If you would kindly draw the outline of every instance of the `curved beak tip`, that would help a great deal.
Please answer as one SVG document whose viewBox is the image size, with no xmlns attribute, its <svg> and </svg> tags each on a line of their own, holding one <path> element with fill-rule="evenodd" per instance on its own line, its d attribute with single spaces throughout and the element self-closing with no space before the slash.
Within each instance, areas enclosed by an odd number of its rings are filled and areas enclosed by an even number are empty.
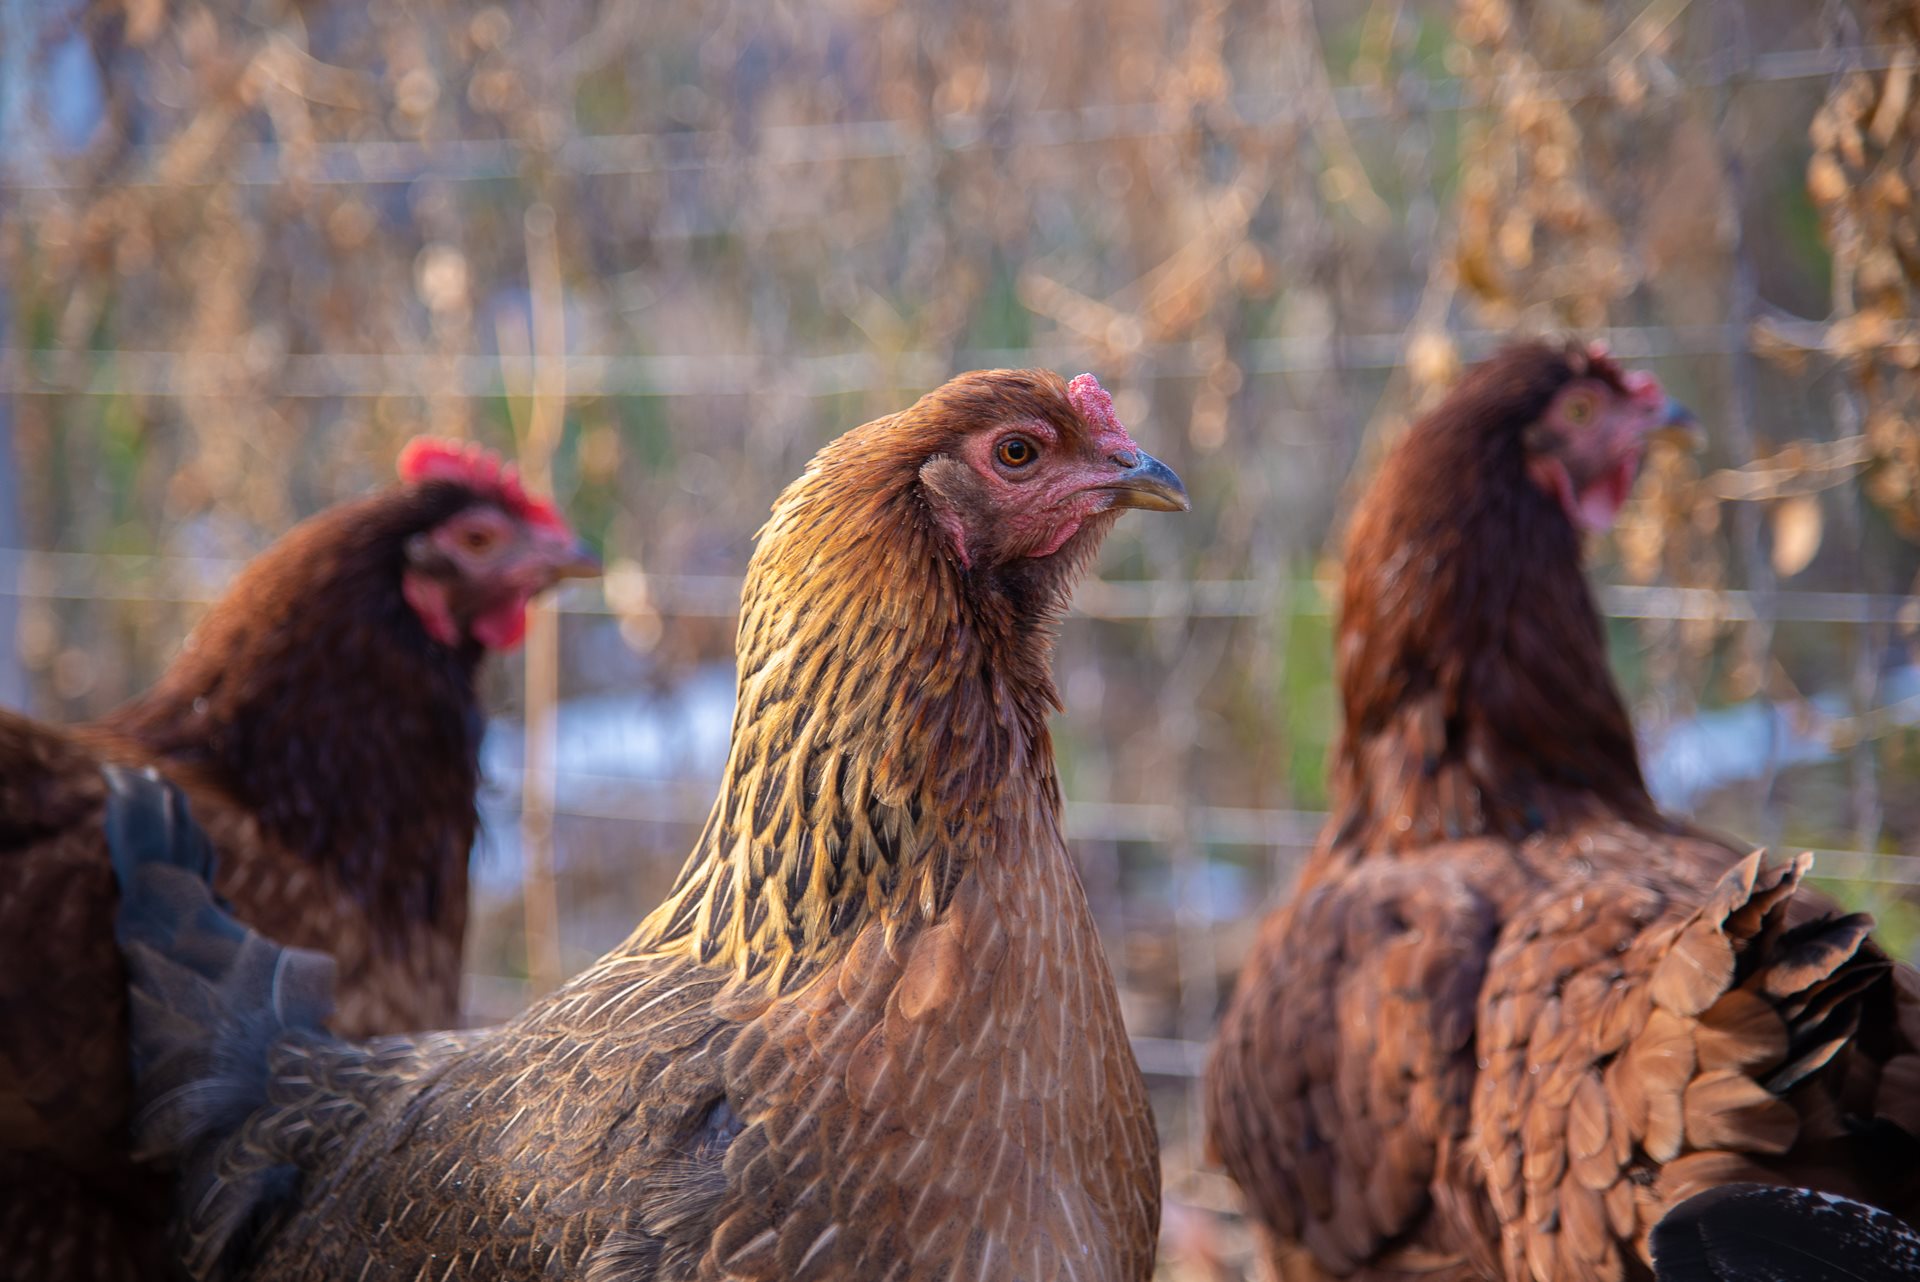
<svg viewBox="0 0 1920 1282">
<path fill-rule="evenodd" d="M 599 577 L 603 571 L 603 561 L 582 541 L 577 540 L 556 560 L 553 570 L 556 581 L 570 579 Z"/>
<path fill-rule="evenodd" d="M 1191 507 L 1190 499 L 1180 478 L 1167 466 L 1143 451 L 1139 451 L 1137 463 L 1105 486 L 1115 497 L 1115 507 L 1157 511 L 1188 511 Z"/>
<path fill-rule="evenodd" d="M 1666 441 L 1690 452 L 1697 452 L 1705 448 L 1706 443 L 1705 434 L 1699 419 L 1690 409 L 1672 398 L 1668 398 L 1660 422 L 1651 435 L 1653 439 Z"/>
</svg>

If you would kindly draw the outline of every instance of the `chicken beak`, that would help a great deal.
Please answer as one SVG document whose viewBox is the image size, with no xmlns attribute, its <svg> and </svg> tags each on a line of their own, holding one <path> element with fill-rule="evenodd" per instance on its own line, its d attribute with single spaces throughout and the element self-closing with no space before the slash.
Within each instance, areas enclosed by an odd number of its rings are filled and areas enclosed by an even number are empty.
<svg viewBox="0 0 1920 1282">
<path fill-rule="evenodd" d="M 1660 420 L 1648 436 L 1648 441 L 1662 441 L 1691 453 L 1697 453 L 1704 449 L 1706 444 L 1705 434 L 1696 414 L 1670 396 L 1666 401 Z"/>
<path fill-rule="evenodd" d="M 1113 507 L 1158 511 L 1188 511 L 1191 506 L 1187 492 L 1179 477 L 1167 466 L 1143 451 L 1136 450 L 1122 457 L 1124 470 L 1116 477 L 1107 480 L 1099 487 L 1113 495 Z"/>
<path fill-rule="evenodd" d="M 579 537 L 568 534 L 542 549 L 542 558 L 551 581 L 556 583 L 568 579 L 599 577 L 603 570 L 602 561 Z"/>
<path fill-rule="evenodd" d="M 603 562 L 583 541 L 576 540 L 567 558 L 556 567 L 556 574 L 559 579 L 599 577 L 603 572 Z"/>
</svg>

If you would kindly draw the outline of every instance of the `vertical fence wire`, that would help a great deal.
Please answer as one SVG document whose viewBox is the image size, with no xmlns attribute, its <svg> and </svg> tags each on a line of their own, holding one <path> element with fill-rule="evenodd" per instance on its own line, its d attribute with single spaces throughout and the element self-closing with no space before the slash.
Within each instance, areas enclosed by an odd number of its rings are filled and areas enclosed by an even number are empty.
<svg viewBox="0 0 1920 1282">
<path fill-rule="evenodd" d="M 560 642 L 559 617 L 549 597 L 530 604 L 524 658 L 524 758 L 520 810 L 520 830 L 524 868 L 522 888 L 527 972 L 534 994 L 549 992 L 565 977 L 562 957 L 560 912 L 556 882 L 553 833 L 558 739 Z M 564 370 L 557 358 L 565 346 L 563 301 L 553 209 L 541 202 L 530 207 L 524 218 L 530 300 L 529 357 L 531 368 L 525 391 L 527 410 L 517 458 L 523 479 L 537 494 L 553 492 L 553 455 L 559 444 L 565 401 Z"/>
</svg>

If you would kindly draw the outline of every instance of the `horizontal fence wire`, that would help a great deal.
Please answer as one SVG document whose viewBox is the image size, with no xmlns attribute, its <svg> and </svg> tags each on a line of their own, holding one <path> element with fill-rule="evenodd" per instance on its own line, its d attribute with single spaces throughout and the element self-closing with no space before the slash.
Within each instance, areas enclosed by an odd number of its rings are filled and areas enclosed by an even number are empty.
<svg viewBox="0 0 1920 1282">
<path fill-rule="evenodd" d="M 224 166 L 186 175 L 163 167 L 164 146 L 131 147 L 114 186 L 277 185 L 290 179 L 325 185 L 408 184 L 422 180 L 489 182 L 518 177 L 529 160 L 575 177 L 639 175 L 784 165 L 801 166 L 907 157 L 932 148 L 951 152 L 1080 146 L 1165 135 L 1193 128 L 1197 116 L 1189 106 L 1145 102 L 1035 110 L 1004 118 L 973 114 L 947 114 L 926 122 L 892 120 L 765 126 L 751 133 L 752 150 L 726 130 L 578 135 L 547 149 L 516 139 L 449 139 L 427 144 L 379 140 L 302 143 L 296 147 L 258 141 L 232 147 Z M 1477 80 L 1402 74 L 1388 88 L 1334 86 L 1331 109 L 1294 93 L 1240 93 L 1225 103 L 1231 119 L 1244 128 L 1295 128 L 1333 115 L 1346 124 L 1398 120 L 1410 114 L 1473 110 L 1495 94 L 1522 88 L 1534 98 L 1571 103 L 1613 95 L 1612 67 L 1507 74 Z M 1897 48 L 1873 45 L 1809 48 L 1760 54 L 1739 63 L 1720 57 L 1674 72 L 1692 91 L 1706 91 L 1733 85 L 1823 79 L 1850 70 L 1884 70 L 1902 55 Z M 0 190 L 90 190 L 99 177 L 43 165 L 26 168 L 16 161 L 11 172 L 0 175 Z"/>
<path fill-rule="evenodd" d="M 1069 839 L 1163 846 L 1184 834 L 1209 847 L 1305 852 L 1314 846 L 1328 817 L 1327 811 L 1214 806 L 1179 807 L 1162 803 L 1136 803 L 1067 799 L 1064 823 Z M 555 813 L 577 818 L 697 827 L 707 820 L 711 803 L 710 790 L 681 786 L 662 788 L 639 779 L 559 769 L 555 776 L 573 795 L 555 803 Z M 1920 855 L 1794 846 L 1781 854 L 1809 850 L 1815 858 L 1814 876 L 1908 886 L 1920 885 Z M 518 792 L 520 777 L 516 771 L 500 770 L 489 774 L 488 786 Z"/>
<path fill-rule="evenodd" d="M 244 562 L 232 559 L 0 549 L 0 596 L 209 604 Z M 1069 799 L 1064 822 L 1073 840 L 1162 846 L 1183 835 L 1208 848 L 1304 852 L 1313 846 L 1327 815 L 1316 810 L 1158 804 Z M 1267 580 L 1206 580 L 1183 583 L 1090 580 L 1077 591 L 1073 612 L 1090 620 L 1120 622 L 1179 619 L 1263 617 L 1279 609 L 1322 614 L 1331 612 L 1330 595 L 1315 580 L 1281 577 Z M 705 788 L 561 769 L 555 773 L 561 789 L 554 813 L 574 818 L 696 827 L 706 819 L 710 799 Z M 1612 584 L 1597 589 L 1603 611 L 1619 619 L 1743 622 L 1760 617 L 1755 594 L 1746 591 Z M 1920 620 L 1920 600 L 1910 596 L 1775 590 L 1763 602 L 1771 621 L 1829 625 L 1912 624 Z M 724 620 L 736 615 L 742 580 L 734 575 L 646 575 L 647 608 L 660 615 Z M 1822 877 L 1920 887 L 1920 856 L 1840 849 L 1816 849 L 1816 871 Z M 616 613 L 598 593 L 578 587 L 560 593 L 557 607 L 566 614 L 604 617 Z M 1153 1052 L 1167 1073 L 1191 1059 L 1185 1043 L 1170 1040 Z M 518 796 L 518 773 L 495 770 L 487 782 L 498 795 Z"/>
<path fill-rule="evenodd" d="M 0 548 L 0 595 L 47 599 L 193 603 L 213 603 L 244 560 L 155 554 L 116 554 Z M 1619 619 L 1740 623 L 1757 620 L 1814 624 L 1888 624 L 1920 628 L 1920 596 L 1778 589 L 1763 595 L 1745 590 L 1606 583 L 1596 588 L 1602 614 Z M 1077 616 L 1106 621 L 1266 617 L 1285 603 L 1290 612 L 1331 614 L 1331 585 L 1314 579 L 1281 576 L 1270 579 L 1195 580 L 1182 582 L 1090 579 L 1077 587 L 1071 611 Z M 736 617 L 743 580 L 739 575 L 645 574 L 647 609 L 658 615 L 723 619 Z M 563 613 L 606 616 L 621 613 L 590 587 L 561 588 L 556 605 Z"/>
<path fill-rule="evenodd" d="M 412 353 L 259 355 L 207 352 L 117 350 L 85 353 L 16 348 L 0 350 L 0 394 L 181 397 L 217 395 L 239 389 L 298 399 L 420 397 L 428 387 L 467 397 L 495 397 L 508 391 L 508 376 L 497 355 Z M 1089 354 L 1088 347 L 1062 346 L 964 350 L 948 356 L 914 350 L 882 359 L 866 351 L 810 355 L 556 355 L 570 396 L 759 396 L 770 388 L 819 398 L 905 386 L 933 387 L 963 368 L 1061 367 Z M 1816 352 L 1828 346 L 1827 326 L 1807 319 L 1769 317 L 1760 333 L 1729 325 L 1608 327 L 1587 332 L 1622 358 L 1723 356 L 1781 345 Z M 1258 376 L 1345 371 L 1392 371 L 1404 365 L 1407 333 L 1397 331 L 1359 335 L 1267 338 L 1235 345 L 1233 362 L 1245 373 Z M 1218 349 L 1202 343 L 1144 344 L 1125 353 L 1139 362 L 1129 377 L 1176 379 L 1205 377 L 1220 363 Z M 1463 359 L 1486 357 L 1513 335 L 1505 329 L 1448 331 Z M 1903 328 L 1886 336 L 1888 344 L 1911 337 Z"/>
</svg>

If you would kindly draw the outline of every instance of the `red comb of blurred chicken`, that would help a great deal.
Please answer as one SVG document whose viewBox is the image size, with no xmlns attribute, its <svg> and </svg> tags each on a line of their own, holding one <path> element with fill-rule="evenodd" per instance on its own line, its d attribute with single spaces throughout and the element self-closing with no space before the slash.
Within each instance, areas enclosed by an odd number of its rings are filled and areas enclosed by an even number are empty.
<svg viewBox="0 0 1920 1282">
<path fill-rule="evenodd" d="M 516 468 L 505 462 L 498 454 L 476 443 L 421 435 L 407 442 L 398 457 L 395 468 L 402 482 L 418 484 L 442 480 L 467 487 L 477 493 L 489 493 L 501 508 L 531 525 L 563 533 L 571 533 L 565 520 L 550 501 L 531 498 L 522 487 Z"/>
</svg>

